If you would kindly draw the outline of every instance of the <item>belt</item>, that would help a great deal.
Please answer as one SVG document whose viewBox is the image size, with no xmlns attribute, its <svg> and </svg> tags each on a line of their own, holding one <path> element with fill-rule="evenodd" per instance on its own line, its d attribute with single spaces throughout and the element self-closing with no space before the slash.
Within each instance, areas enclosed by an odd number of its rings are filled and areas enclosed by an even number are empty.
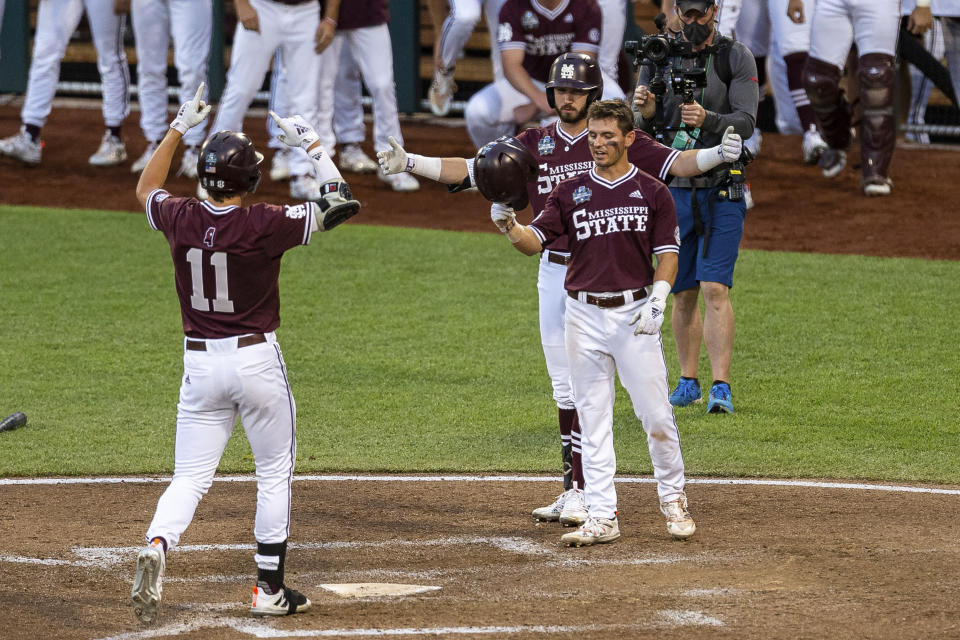
<svg viewBox="0 0 960 640">
<path fill-rule="evenodd" d="M 627 296 L 622 294 L 613 296 L 598 296 L 587 293 L 584 297 L 584 302 L 603 308 L 609 308 L 621 306 L 628 303 Z M 637 289 L 632 291 L 633 301 L 637 301 L 646 297 L 646 289 Z M 572 291 L 568 291 L 568 295 L 572 298 L 580 300 L 580 292 Z"/>
<path fill-rule="evenodd" d="M 569 264 L 570 256 L 566 254 L 557 253 L 556 251 L 547 250 L 547 256 L 549 262 L 565 266 Z"/>
<path fill-rule="evenodd" d="M 236 347 L 241 348 L 267 342 L 267 339 L 263 333 L 255 333 L 238 338 Z M 207 346 L 205 340 L 199 339 L 187 338 L 186 345 L 186 350 L 201 351 L 207 351 Z"/>
</svg>

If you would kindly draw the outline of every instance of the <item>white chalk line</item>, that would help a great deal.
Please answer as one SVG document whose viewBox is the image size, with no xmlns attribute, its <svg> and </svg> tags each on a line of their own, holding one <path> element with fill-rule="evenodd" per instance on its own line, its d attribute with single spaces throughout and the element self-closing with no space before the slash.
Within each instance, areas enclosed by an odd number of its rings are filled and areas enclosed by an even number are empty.
<svg viewBox="0 0 960 640">
<path fill-rule="evenodd" d="M 721 627 L 725 624 L 719 619 L 693 610 L 663 610 L 655 612 L 652 619 L 646 623 L 572 626 L 562 625 L 472 626 L 410 628 L 297 629 L 279 629 L 241 618 L 200 618 L 185 622 L 110 636 L 100 640 L 138 640 L 174 636 L 205 629 L 226 628 L 258 638 L 337 637 L 391 637 L 406 636 L 521 635 L 525 636 L 565 633 L 609 633 L 682 627 Z"/>
<path fill-rule="evenodd" d="M 950 495 L 960 495 L 960 489 L 952 489 L 879 484 L 798 480 L 736 478 L 687 478 L 686 484 L 797 487 L 824 489 L 834 489 Z M 346 481 L 369 482 L 558 482 L 557 476 L 484 475 L 442 475 L 420 476 L 376 475 L 296 475 L 295 481 L 341 482 Z M 169 483 L 170 477 L 78 477 L 74 478 L 0 478 L 0 486 L 23 485 L 121 484 Z M 256 481 L 255 476 L 217 476 L 213 481 L 228 483 L 252 483 Z M 656 482 L 652 477 L 616 477 L 617 484 L 652 484 Z"/>
</svg>

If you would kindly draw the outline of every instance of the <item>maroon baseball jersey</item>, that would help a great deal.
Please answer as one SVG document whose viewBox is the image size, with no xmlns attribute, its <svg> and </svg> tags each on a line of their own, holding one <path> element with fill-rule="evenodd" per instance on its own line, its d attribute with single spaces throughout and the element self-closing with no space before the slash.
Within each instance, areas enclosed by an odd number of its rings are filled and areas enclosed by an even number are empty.
<svg viewBox="0 0 960 640">
<path fill-rule="evenodd" d="M 594 165 L 589 149 L 586 127 L 578 136 L 569 136 L 557 121 L 545 127 L 526 129 L 516 136 L 537 161 L 539 170 L 537 182 L 528 184 L 528 196 L 535 216 L 542 211 L 549 195 L 561 181 L 589 171 Z M 641 170 L 666 182 L 670 168 L 680 151 L 660 144 L 645 132 L 637 129 L 635 141 L 628 149 L 628 160 Z M 568 241 L 564 234 L 554 239 L 545 249 L 564 252 L 568 251 Z"/>
<path fill-rule="evenodd" d="M 546 9 L 536 0 L 506 0 L 500 11 L 497 38 L 499 50 L 521 50 L 525 52 L 523 66 L 532 79 L 544 82 L 548 80 L 550 68 L 556 57 L 570 51 L 581 51 L 597 57 L 599 51 L 602 17 L 600 9 L 595 0 L 564 0 L 553 10 Z"/>
<path fill-rule="evenodd" d="M 349 0 L 341 2 L 337 30 L 346 30 L 381 25 L 389 22 L 389 12 L 387 0 Z"/>
<path fill-rule="evenodd" d="M 652 254 L 679 253 L 680 238 L 674 202 L 666 185 L 632 165 L 628 173 L 612 182 L 601 177 L 593 170 L 564 181 L 553 190 L 542 213 L 535 218 L 530 227 L 544 245 L 563 234 L 568 238 L 571 257 L 567 270 L 565 288 L 571 291 L 610 292 L 641 288 L 653 283 Z"/>
<path fill-rule="evenodd" d="M 281 206 L 259 203 L 245 208 L 216 206 L 211 202 L 173 196 L 163 189 L 156 189 L 149 195 L 146 205 L 147 220 L 152 228 L 163 232 L 169 243 L 174 264 L 176 289 L 179 298 L 184 332 L 190 338 L 219 338 L 275 330 L 280 323 L 278 279 L 282 254 L 293 246 L 309 244 L 317 204 L 311 202 L 292 206 Z"/>
</svg>

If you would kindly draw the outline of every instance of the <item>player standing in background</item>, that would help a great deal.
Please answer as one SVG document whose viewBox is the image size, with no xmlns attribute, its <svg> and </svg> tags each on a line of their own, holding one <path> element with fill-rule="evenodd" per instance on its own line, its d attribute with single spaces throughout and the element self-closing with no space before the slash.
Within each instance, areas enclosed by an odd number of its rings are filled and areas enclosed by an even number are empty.
<svg viewBox="0 0 960 640">
<path fill-rule="evenodd" d="M 859 53 L 858 68 L 859 97 L 862 110 L 861 129 L 861 150 L 862 190 L 866 196 L 882 196 L 891 194 L 892 182 L 889 177 L 889 168 L 895 144 L 895 123 L 893 109 L 895 71 L 895 56 L 899 26 L 899 0 L 817 0 L 812 19 L 810 53 L 804 70 L 804 82 L 821 135 L 829 146 L 823 152 L 818 163 L 825 177 L 832 178 L 840 174 L 846 164 L 846 150 L 851 140 L 850 106 L 844 96 L 839 83 L 851 46 L 855 42 Z M 787 11 L 791 20 L 800 24 L 806 20 L 803 0 L 789 0 Z"/>
<path fill-rule="evenodd" d="M 462 55 L 465 46 L 480 18 L 481 8 L 486 17 L 490 42 L 490 51 L 494 82 L 503 79 L 500 54 L 496 44 L 499 11 L 505 0 L 449 0 L 449 11 L 443 19 L 438 38 L 434 48 L 434 71 L 432 83 L 428 91 L 428 98 L 432 112 L 438 116 L 445 116 L 449 111 L 451 101 L 457 88 L 454 80 L 456 60 Z M 431 0 L 429 7 L 435 24 L 440 22 L 441 6 L 447 4 L 446 0 Z"/>
<path fill-rule="evenodd" d="M 236 27 L 226 85 L 218 107 L 212 130 L 242 131 L 244 116 L 263 80 L 276 51 L 281 50 L 285 77 L 287 108 L 292 112 L 301 114 L 310 122 L 317 121 L 317 90 L 320 67 L 320 53 L 332 42 L 337 23 L 340 0 L 326 0 L 323 20 L 318 0 L 235 0 L 238 22 Z M 315 200 L 319 198 L 317 178 L 311 174 L 311 165 L 304 152 L 294 149 L 290 159 L 290 194 L 293 199 Z"/>
<path fill-rule="evenodd" d="M 144 623 L 156 622 L 161 601 L 166 552 L 176 546 L 192 519 L 199 502 L 212 483 L 217 466 L 239 415 L 253 454 L 257 480 L 257 505 L 254 532 L 258 572 L 250 612 L 255 616 L 279 616 L 310 610 L 311 600 L 285 585 L 285 559 L 290 528 L 291 491 L 296 453 L 296 408 L 275 331 L 280 323 L 278 281 L 283 253 L 296 246 L 309 244 L 313 232 L 331 228 L 359 209 L 309 124 L 298 116 L 278 121 L 286 143 L 305 149 L 319 176 L 341 186 L 334 197 L 287 207 L 260 203 L 244 207 L 244 199 L 259 186 L 262 156 L 244 134 L 219 130 L 203 144 L 198 174 L 211 198 L 207 202 L 173 196 L 163 189 L 174 153 L 184 133 L 202 122 L 211 109 L 201 99 L 205 85 L 201 84 L 194 98 L 184 104 L 142 173 L 135 192 L 151 228 L 163 232 L 170 246 L 184 331 L 184 370 L 178 403 L 174 477 L 160 499 L 146 535 L 149 544 L 139 552 L 131 598 L 136 616 Z"/>
<path fill-rule="evenodd" d="M 673 200 L 665 185 L 632 165 L 626 152 L 636 138 L 631 109 L 620 100 L 593 102 L 587 114 L 587 139 L 594 163 L 593 169 L 559 183 L 529 227 L 517 223 L 514 209 L 495 203 L 490 216 L 517 249 L 528 256 L 539 252 L 556 239 L 564 236 L 571 252 L 564 284 L 568 298 L 565 308 L 565 345 L 582 434 L 583 468 L 588 516 L 579 529 L 560 538 L 571 547 L 611 542 L 620 537 L 615 481 L 616 461 L 613 439 L 614 380 L 618 373 L 647 436 L 661 510 L 666 517 L 668 533 L 679 539 L 688 539 L 697 529 L 688 511 L 679 433 L 668 397 L 667 374 L 660 332 L 666 300 L 677 272 L 679 234 Z M 484 180 L 478 159 L 477 181 Z M 657 260 L 656 270 L 651 264 L 653 255 Z"/>
<path fill-rule="evenodd" d="M 167 104 L 167 51 L 172 37 L 174 52 L 174 62 L 180 82 L 178 93 L 181 105 L 194 95 L 198 86 L 206 80 L 212 25 L 212 0 L 131 0 L 131 15 L 137 54 L 137 81 L 140 110 L 140 123 L 147 145 L 142 155 L 131 165 L 131 172 L 138 173 L 143 170 L 168 128 Z M 197 179 L 196 169 L 199 147 L 205 136 L 203 127 L 195 127 L 185 134 L 184 141 L 186 148 L 182 156 L 179 173 L 191 179 Z"/>
<path fill-rule="evenodd" d="M 923 37 L 925 47 L 935 59 L 939 60 L 945 56 L 955 96 L 960 97 L 960 0 L 932 0 L 932 4 L 925 5 L 912 0 L 903 0 L 901 8 L 907 19 L 907 30 L 917 37 Z M 911 102 L 907 117 L 907 124 L 924 124 L 927 105 L 933 84 L 919 69 L 911 64 L 910 69 L 911 93 Z M 929 144 L 929 133 L 906 133 L 907 138 L 925 144 Z"/>
<path fill-rule="evenodd" d="M 548 196 L 560 181 L 588 171 L 592 165 L 586 127 L 587 109 L 602 93 L 603 76 L 596 58 L 580 53 L 566 53 L 556 58 L 549 73 L 545 95 L 559 119 L 545 127 L 525 129 L 516 138 L 519 148 L 534 157 L 538 170 L 537 181 L 527 185 L 527 195 L 535 216 L 542 211 Z M 564 524 L 580 524 L 585 518 L 580 436 L 574 397 L 569 382 L 570 372 L 564 335 L 564 315 L 567 299 L 564 288 L 569 252 L 565 236 L 544 245 L 540 258 L 537 284 L 541 342 L 557 408 L 564 476 L 564 491 L 551 505 L 533 510 L 534 518 L 547 521 L 560 521 Z M 664 181 L 670 176 L 694 176 L 741 155 L 739 135 L 725 137 L 721 146 L 700 150 L 678 151 L 656 143 L 648 134 L 638 131 L 628 153 L 629 161 L 642 170 Z M 474 159 L 454 158 L 431 158 L 408 153 L 398 144 L 391 151 L 378 153 L 378 159 L 386 173 L 409 171 L 446 184 L 467 188 L 474 185 Z"/>
<path fill-rule="evenodd" d="M 553 111 L 546 98 L 545 83 L 555 57 L 568 51 L 584 53 L 596 57 L 599 50 L 602 17 L 595 0 L 507 0 L 500 11 L 497 38 L 505 78 L 485 87 L 471 97 L 465 110 L 466 127 L 474 145 L 478 147 L 502 135 L 512 135 L 520 124 L 552 115 Z"/>
<path fill-rule="evenodd" d="M 127 153 L 122 139 L 121 126 L 129 111 L 129 69 L 123 45 L 123 34 L 127 19 L 121 3 L 116 12 L 113 0 L 40 0 L 38 9 L 36 31 L 25 99 L 21 112 L 22 127 L 19 133 L 0 141 L 0 154 L 12 157 L 27 164 L 40 164 L 42 151 L 41 130 L 51 110 L 62 60 L 71 36 L 77 28 L 85 10 L 97 55 L 97 64 L 102 84 L 102 108 L 106 129 L 99 148 L 89 159 L 90 164 L 96 166 L 114 166 L 127 160 Z"/>
<path fill-rule="evenodd" d="M 365 137 L 359 78 L 363 81 L 372 99 L 374 148 L 378 150 L 389 150 L 391 137 L 403 143 L 399 120 L 393 67 L 392 48 L 388 24 L 389 12 L 386 0 L 352 0 L 341 7 L 338 30 L 330 47 L 330 54 L 336 63 L 337 75 L 333 109 L 333 122 L 336 139 L 341 145 L 341 166 L 344 170 L 367 169 L 364 159 L 376 168 L 372 161 L 363 154 L 359 146 Z M 380 173 L 380 177 L 395 191 L 410 192 L 419 190 L 419 182 L 409 174 L 387 175 Z"/>
</svg>

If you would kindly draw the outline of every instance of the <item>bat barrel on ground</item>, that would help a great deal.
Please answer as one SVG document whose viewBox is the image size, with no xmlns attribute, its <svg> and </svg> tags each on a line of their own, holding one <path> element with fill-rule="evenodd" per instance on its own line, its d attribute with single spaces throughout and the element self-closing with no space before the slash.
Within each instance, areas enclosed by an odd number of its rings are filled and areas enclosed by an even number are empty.
<svg viewBox="0 0 960 640">
<path fill-rule="evenodd" d="M 0 432 L 10 431 L 26 424 L 27 420 L 27 416 L 22 412 L 15 412 L 0 421 Z"/>
</svg>

